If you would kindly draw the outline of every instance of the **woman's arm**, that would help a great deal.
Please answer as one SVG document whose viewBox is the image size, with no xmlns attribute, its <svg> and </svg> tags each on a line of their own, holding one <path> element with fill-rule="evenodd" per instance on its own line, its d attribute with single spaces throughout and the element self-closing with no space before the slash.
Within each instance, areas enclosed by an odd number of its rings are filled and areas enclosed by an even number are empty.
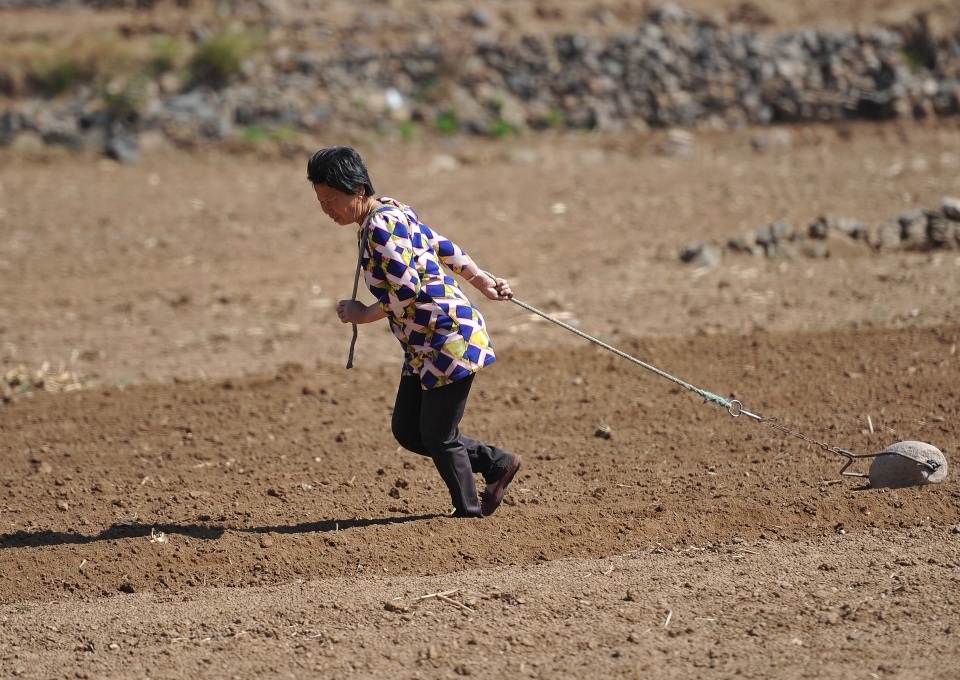
<svg viewBox="0 0 960 680">
<path fill-rule="evenodd" d="M 403 316 L 408 306 L 412 304 L 420 291 L 422 283 L 419 273 L 413 263 L 413 250 L 407 225 L 388 213 L 380 213 L 371 221 L 368 242 L 371 264 L 368 268 L 368 275 L 377 283 L 370 289 L 378 298 L 378 304 L 384 316 L 391 315 L 398 318 Z"/>
<path fill-rule="evenodd" d="M 420 222 L 421 231 L 429 240 L 442 264 L 463 278 L 488 298 L 494 300 L 506 300 L 514 297 L 507 280 L 494 278 L 482 270 L 478 266 L 466 252 L 450 240 Z"/>
<path fill-rule="evenodd" d="M 422 233 L 426 236 L 442 264 L 458 275 L 465 276 L 465 272 L 471 265 L 476 272 L 476 266 L 471 259 L 461 248 L 451 241 L 420 222 Z"/>
</svg>

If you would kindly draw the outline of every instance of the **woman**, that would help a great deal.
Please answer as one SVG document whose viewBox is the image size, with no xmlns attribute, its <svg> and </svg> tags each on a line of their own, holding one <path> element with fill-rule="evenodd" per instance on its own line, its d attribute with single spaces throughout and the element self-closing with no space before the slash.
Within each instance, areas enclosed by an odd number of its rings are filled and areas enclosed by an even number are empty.
<svg viewBox="0 0 960 680">
<path fill-rule="evenodd" d="M 341 300 L 336 310 L 342 323 L 366 324 L 387 318 L 405 353 L 392 421 L 393 434 L 403 448 L 431 458 L 450 493 L 455 517 L 489 516 L 500 506 L 507 487 L 521 466 L 521 457 L 460 434 L 459 426 L 476 371 L 496 361 L 482 316 L 453 277 L 444 274 L 442 264 L 491 300 L 507 300 L 514 296 L 507 282 L 483 272 L 464 251 L 422 223 L 412 208 L 389 197 L 377 198 L 362 157 L 351 147 L 338 146 L 319 150 L 308 160 L 307 173 L 323 212 L 339 225 L 359 224 L 358 238 L 362 240 L 361 262 L 366 284 L 378 301 L 368 306 L 353 300 Z M 479 502 L 474 474 L 482 474 L 486 485 Z"/>
</svg>

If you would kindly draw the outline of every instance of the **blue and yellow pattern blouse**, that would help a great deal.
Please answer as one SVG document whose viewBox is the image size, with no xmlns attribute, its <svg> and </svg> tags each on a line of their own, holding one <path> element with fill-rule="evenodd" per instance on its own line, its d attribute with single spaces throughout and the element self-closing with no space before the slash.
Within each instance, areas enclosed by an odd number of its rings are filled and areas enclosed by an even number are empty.
<svg viewBox="0 0 960 680">
<path fill-rule="evenodd" d="M 456 245 L 422 223 L 413 209 L 391 198 L 381 197 L 382 206 L 372 213 L 358 232 L 358 238 L 367 237 L 362 259 L 366 285 L 387 314 L 393 332 L 403 346 L 405 355 L 402 374 L 419 376 L 423 389 L 439 387 L 468 376 L 496 360 L 482 316 L 466 296 L 454 278 L 445 274 L 441 264 L 458 274 L 473 261 Z"/>
</svg>

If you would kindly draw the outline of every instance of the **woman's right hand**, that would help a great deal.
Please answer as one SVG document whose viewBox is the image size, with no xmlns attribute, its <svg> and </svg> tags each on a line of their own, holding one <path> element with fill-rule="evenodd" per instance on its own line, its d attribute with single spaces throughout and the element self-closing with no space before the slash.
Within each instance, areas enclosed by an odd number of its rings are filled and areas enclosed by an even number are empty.
<svg viewBox="0 0 960 680">
<path fill-rule="evenodd" d="M 363 318 L 366 306 L 359 302 L 354 300 L 341 300 L 338 304 L 336 311 L 341 322 L 345 324 L 348 323 L 353 323 L 355 324 L 364 323 Z"/>
<path fill-rule="evenodd" d="M 341 300 L 336 309 L 338 316 L 343 324 L 348 323 L 361 324 L 374 322 L 387 317 L 387 313 L 382 310 L 379 305 L 375 303 L 368 306 L 364 305 L 360 302 L 353 300 Z"/>
</svg>

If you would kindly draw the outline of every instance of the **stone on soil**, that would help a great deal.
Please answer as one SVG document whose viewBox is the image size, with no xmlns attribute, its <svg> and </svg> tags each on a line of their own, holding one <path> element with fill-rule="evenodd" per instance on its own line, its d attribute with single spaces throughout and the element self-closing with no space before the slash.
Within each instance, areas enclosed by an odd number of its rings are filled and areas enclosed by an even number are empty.
<svg viewBox="0 0 960 680">
<path fill-rule="evenodd" d="M 927 443 L 915 441 L 903 441 L 892 445 L 883 450 L 874 460 L 868 473 L 872 488 L 902 488 L 943 482 L 947 475 L 947 460 L 939 449 Z"/>
</svg>

